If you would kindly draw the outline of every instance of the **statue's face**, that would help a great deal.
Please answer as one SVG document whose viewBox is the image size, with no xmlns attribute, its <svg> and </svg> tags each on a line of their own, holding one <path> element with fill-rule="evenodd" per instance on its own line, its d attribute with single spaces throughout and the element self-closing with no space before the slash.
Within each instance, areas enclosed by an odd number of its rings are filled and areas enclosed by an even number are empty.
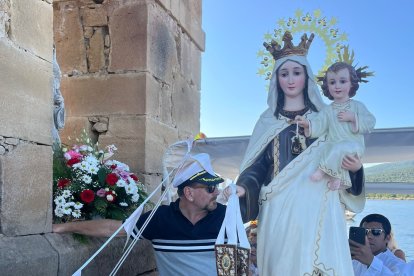
<svg viewBox="0 0 414 276">
<path fill-rule="evenodd" d="M 333 98 L 335 102 L 341 103 L 345 102 L 350 99 L 349 98 L 349 93 L 352 87 L 351 83 L 349 70 L 347 68 L 343 68 L 337 72 L 330 72 L 332 71 L 327 72 L 327 80 L 329 93 Z"/>
<path fill-rule="evenodd" d="M 278 81 L 284 93 L 286 98 L 295 98 L 299 96 L 303 96 L 303 90 L 304 90 L 306 74 L 303 65 L 293 61 L 288 60 L 279 67 L 278 74 Z"/>
</svg>

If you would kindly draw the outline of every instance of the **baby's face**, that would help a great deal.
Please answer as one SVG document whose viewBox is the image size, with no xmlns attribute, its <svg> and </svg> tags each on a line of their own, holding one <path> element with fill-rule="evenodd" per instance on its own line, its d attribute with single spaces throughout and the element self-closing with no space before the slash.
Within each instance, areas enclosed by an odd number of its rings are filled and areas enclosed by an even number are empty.
<svg viewBox="0 0 414 276">
<path fill-rule="evenodd" d="M 347 68 L 343 68 L 337 72 L 327 72 L 327 76 L 328 88 L 330 95 L 334 98 L 334 102 L 341 103 L 345 102 L 350 99 L 349 98 L 349 94 L 351 87 L 350 74 Z"/>
</svg>

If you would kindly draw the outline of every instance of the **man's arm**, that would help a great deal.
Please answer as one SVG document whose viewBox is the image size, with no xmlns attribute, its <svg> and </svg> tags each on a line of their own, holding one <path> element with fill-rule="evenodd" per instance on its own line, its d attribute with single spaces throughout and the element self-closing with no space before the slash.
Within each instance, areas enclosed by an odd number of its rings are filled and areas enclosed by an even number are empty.
<svg viewBox="0 0 414 276">
<path fill-rule="evenodd" d="M 365 245 L 356 242 L 352 240 L 349 240 L 350 250 L 352 259 L 357 261 L 367 266 L 367 271 L 361 275 L 384 276 L 392 276 L 401 275 L 400 272 L 402 273 L 402 270 L 404 270 L 405 263 L 401 260 L 397 264 L 396 262 L 388 263 L 386 266 L 381 259 L 373 255 L 370 247 L 368 238 L 365 236 Z M 354 275 L 359 276 L 358 273 Z"/>
<path fill-rule="evenodd" d="M 106 219 L 99 220 L 94 220 L 82 221 L 70 222 L 59 224 L 52 224 L 52 231 L 55 233 L 76 233 L 89 236 L 100 237 L 109 237 L 117 230 L 122 226 L 122 222 L 118 220 Z M 116 236 L 125 236 L 126 233 L 123 228 Z"/>
</svg>

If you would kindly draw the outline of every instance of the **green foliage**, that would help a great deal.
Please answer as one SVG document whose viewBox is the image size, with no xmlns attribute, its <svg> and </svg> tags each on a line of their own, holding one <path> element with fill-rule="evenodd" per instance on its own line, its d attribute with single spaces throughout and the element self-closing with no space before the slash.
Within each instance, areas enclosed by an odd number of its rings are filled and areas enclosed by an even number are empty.
<svg viewBox="0 0 414 276">
<path fill-rule="evenodd" d="M 397 182 L 408 183 L 414 183 L 414 160 L 410 160 L 412 161 L 407 161 L 392 163 L 381 164 L 376 166 L 370 167 L 365 169 L 365 178 L 366 182 L 394 182 L 399 183 Z"/>
<path fill-rule="evenodd" d="M 389 199 L 410 200 L 414 200 L 414 194 L 398 194 L 380 193 L 370 193 L 366 195 L 367 200 L 368 199 L 380 199 L 382 200 Z"/>
</svg>

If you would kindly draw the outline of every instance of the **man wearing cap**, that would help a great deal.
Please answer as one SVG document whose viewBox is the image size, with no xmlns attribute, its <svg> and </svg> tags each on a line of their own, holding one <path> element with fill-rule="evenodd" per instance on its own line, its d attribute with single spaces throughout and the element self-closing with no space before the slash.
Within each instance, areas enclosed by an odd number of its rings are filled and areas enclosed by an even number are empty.
<svg viewBox="0 0 414 276">
<path fill-rule="evenodd" d="M 172 184 L 177 190 L 179 198 L 170 204 L 159 207 L 143 232 L 142 237 L 151 241 L 154 248 L 158 268 L 160 275 L 216 275 L 214 245 L 224 218 L 226 207 L 216 201 L 219 191 L 216 186 L 224 180 L 212 171 L 210 159 L 207 154 L 198 154 L 190 157 L 178 171 L 173 179 Z M 75 222 L 53 225 L 53 232 L 58 233 L 73 232 L 93 236 L 109 236 L 121 226 L 121 221 L 105 219 L 103 220 Z M 137 223 L 138 230 L 151 213 L 147 212 L 140 217 Z M 126 235 L 125 231 L 121 231 L 120 235 Z"/>
</svg>

